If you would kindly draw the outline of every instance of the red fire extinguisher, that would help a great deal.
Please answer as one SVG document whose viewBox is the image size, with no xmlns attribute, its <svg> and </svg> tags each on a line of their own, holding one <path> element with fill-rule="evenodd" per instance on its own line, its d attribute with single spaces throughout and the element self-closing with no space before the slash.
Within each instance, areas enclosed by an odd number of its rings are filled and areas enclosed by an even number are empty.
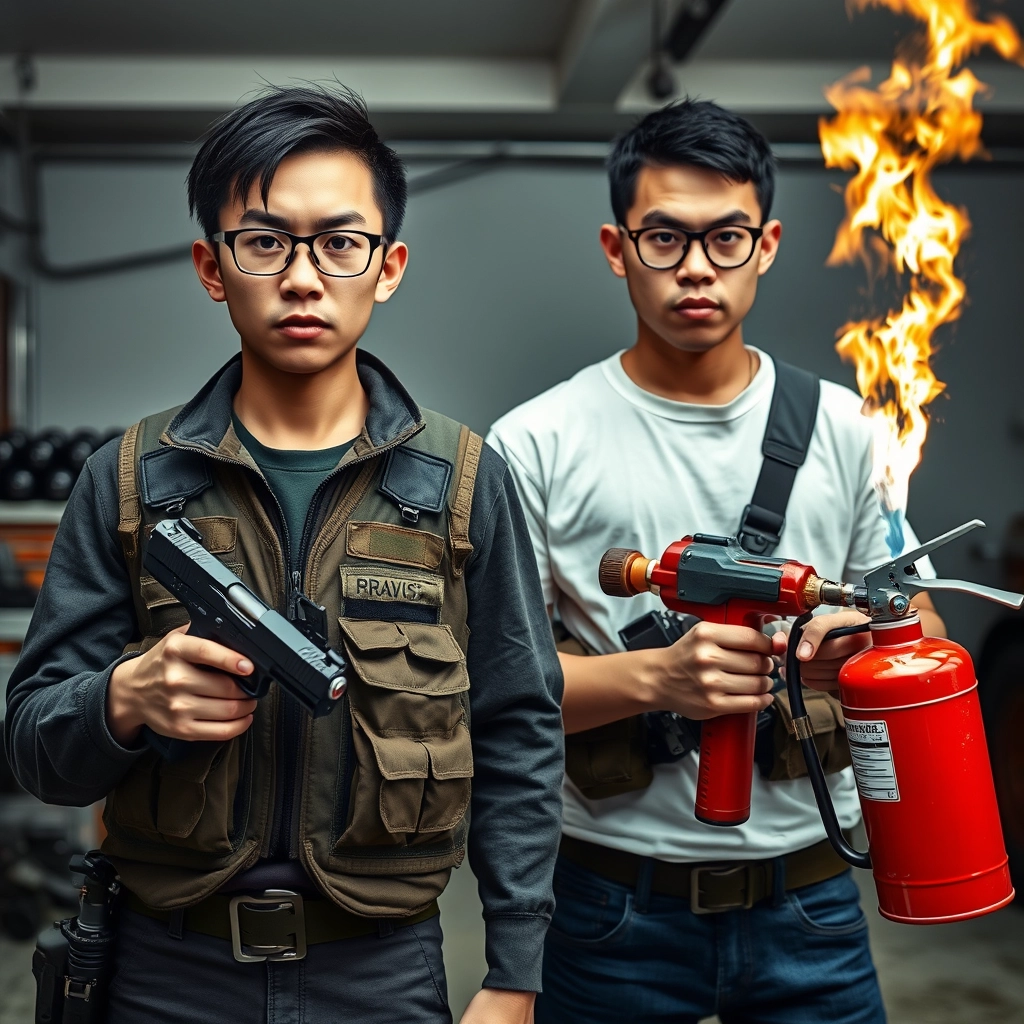
<svg viewBox="0 0 1024 1024">
<path fill-rule="evenodd" d="M 926 924 L 960 920 L 998 910 L 1014 898 L 999 818 L 972 663 L 966 649 L 949 640 L 924 636 L 909 598 L 924 590 L 958 590 L 1019 608 L 1024 596 L 957 580 L 922 580 L 915 566 L 916 560 L 983 524 L 977 519 L 867 573 L 863 585 L 833 583 L 817 576 L 809 566 L 748 555 L 734 542 L 710 538 L 729 557 L 718 556 L 718 592 L 714 587 L 714 558 L 705 558 L 706 537 L 687 538 L 669 547 L 660 563 L 618 548 L 606 553 L 601 585 L 617 565 L 622 566 L 615 594 L 655 591 L 670 608 L 679 608 L 684 596 L 693 603 L 686 563 L 700 560 L 705 578 L 696 595 L 723 598 L 706 604 L 728 605 L 732 582 L 751 600 L 751 572 L 760 568 L 763 588 L 771 572 L 781 581 L 804 581 L 800 596 L 789 601 L 804 606 L 791 631 L 787 657 L 787 688 L 813 791 L 829 838 L 838 853 L 856 867 L 872 868 L 882 915 L 896 922 Z M 795 653 L 812 608 L 824 604 L 859 608 L 870 616 L 869 624 L 832 630 L 825 639 L 869 630 L 872 645 L 847 661 L 840 673 L 840 695 L 871 854 L 854 851 L 842 835 L 815 747 L 801 692 L 800 666 Z M 714 750 L 707 770 L 714 774 L 721 759 Z M 753 771 L 743 749 L 748 792 Z M 702 736 L 700 773 L 705 773 L 705 750 Z M 727 776 L 735 785 L 736 765 Z"/>
</svg>

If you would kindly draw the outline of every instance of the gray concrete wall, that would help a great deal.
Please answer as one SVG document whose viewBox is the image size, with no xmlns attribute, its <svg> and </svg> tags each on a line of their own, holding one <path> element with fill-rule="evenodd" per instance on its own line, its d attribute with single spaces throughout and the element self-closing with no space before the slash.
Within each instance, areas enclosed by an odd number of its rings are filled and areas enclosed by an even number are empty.
<svg viewBox="0 0 1024 1024">
<path fill-rule="evenodd" d="M 608 215 L 604 175 L 598 167 L 509 166 L 412 198 L 405 232 L 413 256 L 400 292 L 374 318 L 364 344 L 394 366 L 423 403 L 463 419 L 479 430 L 515 404 L 631 341 L 634 321 L 624 285 L 609 274 L 597 245 L 597 227 Z M 940 332 L 939 376 L 950 383 L 947 396 L 938 400 L 923 464 L 913 480 L 910 512 L 920 535 L 932 535 L 975 515 L 987 520 L 993 540 L 1024 502 L 1023 454 L 1007 426 L 1020 409 L 1018 386 L 1024 355 L 1015 335 L 1022 311 L 1018 249 L 1024 209 L 1019 200 L 1024 169 L 977 166 L 941 172 L 939 190 L 969 208 L 975 227 L 960 262 L 971 296 L 961 322 Z M 172 265 L 76 282 L 39 281 L 36 293 L 38 328 L 36 425 L 108 427 L 186 399 L 238 346 L 224 308 L 207 299 L 186 260 Z M 852 374 L 832 351 L 837 326 L 870 306 L 861 268 L 826 269 L 823 264 L 842 213 L 841 177 L 809 166 L 785 166 L 780 173 L 776 212 L 786 226 L 779 260 L 764 282 L 746 331 L 748 341 L 852 386 Z M 195 235 L 185 210 L 183 180 L 188 164 L 182 163 L 50 163 L 42 176 L 47 253 L 56 264 L 187 242 Z M 974 646 L 996 612 L 980 602 L 956 598 L 942 603 L 956 636 Z M 996 570 L 971 558 L 965 542 L 936 559 L 943 573 L 997 583 Z M 0 163 L 0 199 L 9 192 L 10 165 Z"/>
</svg>

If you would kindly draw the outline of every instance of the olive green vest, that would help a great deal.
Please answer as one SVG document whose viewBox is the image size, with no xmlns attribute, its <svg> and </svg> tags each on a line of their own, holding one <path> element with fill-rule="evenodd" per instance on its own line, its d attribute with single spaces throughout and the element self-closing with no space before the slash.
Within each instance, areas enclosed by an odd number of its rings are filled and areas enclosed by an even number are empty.
<svg viewBox="0 0 1024 1024">
<path fill-rule="evenodd" d="M 473 763 L 469 729 L 465 563 L 470 554 L 469 517 L 482 440 L 465 426 L 424 410 L 425 427 L 402 446 L 449 461 L 453 467 L 444 507 L 410 522 L 392 499 L 378 490 L 388 460 L 359 441 L 342 461 L 328 515 L 309 549 L 303 580 L 305 593 L 328 610 L 329 642 L 350 660 L 348 691 L 329 715 L 316 719 L 302 715 L 292 847 L 309 876 L 328 897 L 355 914 L 378 917 L 408 917 L 430 904 L 445 887 L 452 867 L 463 861 Z M 193 904 L 270 852 L 276 768 L 275 738 L 282 697 L 277 686 L 259 704 L 248 732 L 224 744 L 203 744 L 180 761 L 164 761 L 151 751 L 141 755 L 107 799 L 104 818 L 108 834 L 103 845 L 127 886 L 152 907 L 171 908 Z M 214 457 L 193 456 L 215 466 L 211 485 L 169 508 L 149 508 L 140 496 L 140 459 L 172 442 L 165 432 L 177 409 L 146 418 L 126 433 L 119 452 L 120 534 L 132 584 L 140 636 L 127 650 L 146 651 L 170 630 L 188 621 L 186 609 L 141 568 L 140 540 L 161 519 L 184 514 L 201 530 L 207 546 L 269 605 L 283 612 L 287 592 L 282 544 L 253 486 L 251 470 L 259 471 L 230 426 Z"/>
</svg>

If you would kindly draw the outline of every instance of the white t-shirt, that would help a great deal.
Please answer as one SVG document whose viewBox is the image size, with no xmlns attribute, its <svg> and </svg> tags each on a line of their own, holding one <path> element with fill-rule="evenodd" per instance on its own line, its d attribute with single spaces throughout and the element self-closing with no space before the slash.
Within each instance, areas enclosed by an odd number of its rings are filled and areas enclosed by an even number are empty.
<svg viewBox="0 0 1024 1024">
<path fill-rule="evenodd" d="M 620 353 L 584 370 L 497 420 L 487 440 L 506 459 L 518 487 L 533 540 L 546 601 L 571 633 L 602 654 L 622 650 L 617 630 L 649 610 L 663 607 L 653 594 L 627 600 L 605 596 L 598 584 L 599 558 L 610 547 L 634 548 L 656 558 L 672 540 L 699 532 L 734 536 L 762 466 L 761 446 L 776 378 L 772 359 L 756 349 L 762 363 L 751 384 L 729 404 L 718 406 L 679 403 L 642 390 L 623 371 Z M 698 757 L 694 753 L 673 764 L 656 765 L 650 787 L 610 799 L 586 800 L 567 778 L 564 787 L 564 832 L 570 836 L 667 861 L 758 859 L 781 855 L 816 843 L 826 836 L 807 779 L 768 782 L 754 769 L 751 818 L 738 828 L 706 826 L 693 817 Z M 861 399 L 847 388 L 822 380 L 818 415 L 806 461 L 796 476 L 777 555 L 810 564 L 825 578 L 853 582 L 890 557 L 871 479 L 871 423 L 860 414 Z M 827 777 L 841 824 L 851 828 L 861 817 L 851 769 Z M 908 526 L 907 549 L 919 543 Z"/>
</svg>

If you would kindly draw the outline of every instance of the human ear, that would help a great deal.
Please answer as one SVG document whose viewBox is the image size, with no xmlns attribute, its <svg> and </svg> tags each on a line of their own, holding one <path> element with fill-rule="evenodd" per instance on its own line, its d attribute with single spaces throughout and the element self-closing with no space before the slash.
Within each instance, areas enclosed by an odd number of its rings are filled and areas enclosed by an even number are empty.
<svg viewBox="0 0 1024 1024">
<path fill-rule="evenodd" d="M 195 240 L 192 246 L 192 255 L 193 263 L 200 281 L 212 299 L 218 302 L 225 302 L 226 296 L 217 251 L 215 247 L 216 243 L 212 243 L 205 240 Z"/>
<path fill-rule="evenodd" d="M 600 243 L 612 272 L 620 278 L 626 277 L 626 271 L 623 250 L 621 229 L 616 225 L 606 223 L 601 226 L 599 236 Z"/>
<path fill-rule="evenodd" d="M 397 241 L 389 246 L 375 287 L 374 301 L 378 303 L 386 302 L 396 290 L 402 279 L 407 265 L 409 252 L 405 243 Z"/>
<path fill-rule="evenodd" d="M 758 259 L 758 276 L 765 274 L 776 258 L 782 233 L 782 225 L 780 220 L 771 220 L 764 225 L 761 240 L 760 252 Z"/>
</svg>

